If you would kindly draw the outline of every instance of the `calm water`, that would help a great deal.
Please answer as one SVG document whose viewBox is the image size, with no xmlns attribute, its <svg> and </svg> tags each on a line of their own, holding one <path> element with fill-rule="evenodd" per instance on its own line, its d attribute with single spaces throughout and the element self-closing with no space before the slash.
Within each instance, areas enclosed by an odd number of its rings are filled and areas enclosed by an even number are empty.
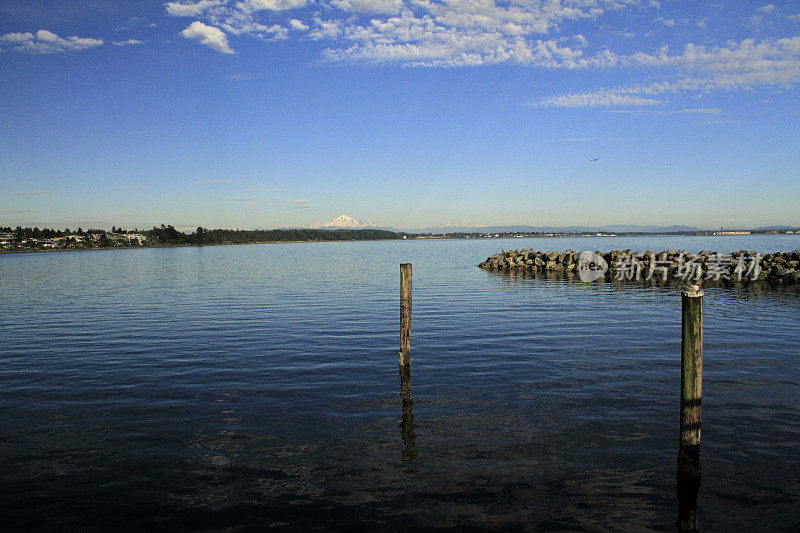
<svg viewBox="0 0 800 533">
<path fill-rule="evenodd" d="M 528 278 L 481 271 L 474 265 L 502 248 L 575 249 L 791 250 L 800 248 L 800 236 L 477 240 L 290 244 L 0 255 L 0 511 L 5 529 L 252 529 L 362 526 L 370 529 L 459 528 L 669 531 L 677 515 L 675 487 L 680 347 L 680 295 L 675 287 Z M 702 531 L 800 530 L 800 289 L 784 288 L 712 288 L 706 291 L 705 367 L 700 522 Z M 414 263 L 411 392 L 402 410 L 397 357 L 399 338 L 399 266 L 402 261 Z"/>
</svg>

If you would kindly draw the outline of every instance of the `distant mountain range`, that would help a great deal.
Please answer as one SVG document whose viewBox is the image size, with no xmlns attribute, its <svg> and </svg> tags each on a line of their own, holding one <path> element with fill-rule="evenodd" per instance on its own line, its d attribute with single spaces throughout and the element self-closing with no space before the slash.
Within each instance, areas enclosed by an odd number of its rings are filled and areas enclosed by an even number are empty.
<svg viewBox="0 0 800 533">
<path fill-rule="evenodd" d="M 393 227 L 379 226 L 374 223 L 343 214 L 328 222 L 308 226 L 315 229 L 378 229 L 398 232 L 439 234 L 454 233 L 617 233 L 672 233 L 710 231 L 691 226 L 675 225 L 668 226 L 646 225 L 615 225 L 593 226 L 541 226 L 519 225 L 496 226 L 476 225 L 463 222 L 450 222 L 440 225 L 418 229 L 402 230 Z M 795 229 L 789 226 L 770 226 L 753 229 L 756 231 L 762 231 Z"/>
<path fill-rule="evenodd" d="M 778 231 L 795 230 L 800 228 L 791 226 L 769 226 L 765 227 L 761 227 L 755 228 L 751 231 Z"/>
<path fill-rule="evenodd" d="M 461 232 L 461 233 L 599 233 L 657 233 L 688 232 L 703 231 L 699 228 L 687 226 L 659 226 L 649 225 L 645 226 L 631 225 L 580 226 L 569 226 L 565 227 L 517 225 L 507 226 L 477 226 L 465 224 L 447 225 L 426 228 L 412 232 L 437 234 Z"/>
</svg>

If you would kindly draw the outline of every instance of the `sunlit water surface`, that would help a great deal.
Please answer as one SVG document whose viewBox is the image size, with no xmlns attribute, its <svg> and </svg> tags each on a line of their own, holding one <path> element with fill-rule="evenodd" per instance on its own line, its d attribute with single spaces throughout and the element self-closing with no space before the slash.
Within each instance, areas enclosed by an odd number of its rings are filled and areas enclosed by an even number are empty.
<svg viewBox="0 0 800 533">
<path fill-rule="evenodd" d="M 0 260 L 0 507 L 4 529 L 245 529 L 361 526 L 372 529 L 460 528 L 670 531 L 677 515 L 675 480 L 680 366 L 680 293 L 675 285 L 574 281 L 498 274 L 476 269 L 476 264 L 502 248 L 634 250 L 791 250 L 800 248 L 800 236 L 470 240 L 283 244 L 1 255 Z M 707 288 L 705 300 L 705 357 L 700 525 L 703 531 L 800 530 L 800 290 L 789 286 Z M 414 419 L 403 423 L 397 355 L 399 340 L 399 266 L 400 262 L 413 262 L 414 285 L 411 377 Z"/>
</svg>

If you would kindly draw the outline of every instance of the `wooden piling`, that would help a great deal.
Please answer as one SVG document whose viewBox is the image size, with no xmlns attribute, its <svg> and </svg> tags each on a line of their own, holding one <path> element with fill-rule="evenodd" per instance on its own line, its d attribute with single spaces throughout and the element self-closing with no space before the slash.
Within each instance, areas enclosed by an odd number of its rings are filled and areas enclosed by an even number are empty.
<svg viewBox="0 0 800 533">
<path fill-rule="evenodd" d="M 682 341 L 681 366 L 680 431 L 677 476 L 677 493 L 679 504 L 679 515 L 676 525 L 680 532 L 698 532 L 697 498 L 699 491 L 701 478 L 700 459 L 702 385 L 703 356 L 703 293 L 696 285 L 682 292 Z"/>
<path fill-rule="evenodd" d="M 412 265 L 409 263 L 400 264 L 401 278 L 401 342 L 399 362 L 400 367 L 410 365 L 410 334 L 412 307 Z"/>
<path fill-rule="evenodd" d="M 703 292 L 695 289 L 683 291 L 682 298 L 682 342 L 681 365 L 681 387 L 680 448 L 686 448 L 699 447 L 701 435 L 702 372 L 703 368 Z"/>
</svg>

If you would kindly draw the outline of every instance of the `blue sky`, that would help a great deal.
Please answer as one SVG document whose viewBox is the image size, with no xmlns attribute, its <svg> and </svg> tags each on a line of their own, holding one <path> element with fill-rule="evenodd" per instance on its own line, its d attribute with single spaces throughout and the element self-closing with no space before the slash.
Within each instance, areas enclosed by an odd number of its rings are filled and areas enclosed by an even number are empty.
<svg viewBox="0 0 800 533">
<path fill-rule="evenodd" d="M 0 13 L 0 225 L 145 227 L 164 222 L 181 227 L 286 227 L 324 222 L 344 213 L 385 226 L 417 228 L 458 220 L 473 224 L 588 225 L 617 224 L 687 224 L 705 227 L 750 227 L 771 224 L 800 225 L 800 98 L 800 6 L 798 2 L 602 0 L 493 1 L 489 0 L 213 0 L 168 2 L 3 0 Z"/>
</svg>

